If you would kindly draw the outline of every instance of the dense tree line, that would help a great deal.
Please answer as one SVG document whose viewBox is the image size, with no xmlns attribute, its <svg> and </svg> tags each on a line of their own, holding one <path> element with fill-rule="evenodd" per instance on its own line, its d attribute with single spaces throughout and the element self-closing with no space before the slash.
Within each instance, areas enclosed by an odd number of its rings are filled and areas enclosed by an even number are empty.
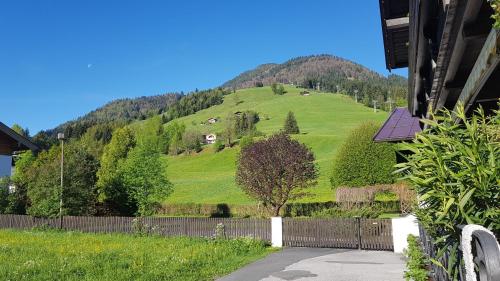
<svg viewBox="0 0 500 281">
<path fill-rule="evenodd" d="M 67 138 L 78 138 L 84 134 L 89 128 L 99 124 L 119 122 L 126 123 L 135 120 L 142 120 L 164 112 L 173 104 L 179 101 L 183 94 L 176 93 L 170 93 L 162 95 L 134 98 L 136 99 L 121 99 L 113 101 L 75 120 L 64 123 L 53 129 L 46 132 L 50 136 L 55 137 L 60 132 L 64 132 Z"/>
<path fill-rule="evenodd" d="M 63 215 L 152 215 L 158 203 L 171 193 L 172 187 L 166 176 L 166 162 L 161 156 L 168 148 L 168 132 L 164 130 L 161 118 L 157 116 L 132 127 L 131 125 L 115 127 L 107 123 L 92 127 L 79 139 L 73 138 L 66 141 L 64 147 L 64 179 L 62 191 L 60 185 L 61 145 L 57 143 L 35 155 L 30 151 L 18 155 L 13 177 L 0 180 L 0 213 L 30 214 L 35 216 L 54 217 L 59 214 L 59 198 L 63 197 Z M 15 186 L 15 190 L 9 190 L 9 186 Z"/>
<path fill-rule="evenodd" d="M 196 112 L 222 103 L 224 96 L 231 93 L 231 91 L 220 88 L 212 89 L 200 91 L 183 96 L 178 102 L 170 106 L 166 112 L 163 116 L 164 123 L 168 122 L 174 119 L 196 113 Z"/>
</svg>

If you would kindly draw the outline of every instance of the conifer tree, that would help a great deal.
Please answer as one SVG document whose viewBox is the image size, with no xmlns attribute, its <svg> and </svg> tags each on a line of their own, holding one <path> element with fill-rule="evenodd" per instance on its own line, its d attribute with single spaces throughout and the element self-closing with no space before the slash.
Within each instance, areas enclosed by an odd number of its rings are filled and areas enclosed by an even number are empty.
<svg viewBox="0 0 500 281">
<path fill-rule="evenodd" d="M 288 134 L 299 134 L 300 132 L 298 125 L 293 112 L 291 111 L 289 111 L 285 121 L 284 130 L 285 133 Z"/>
</svg>

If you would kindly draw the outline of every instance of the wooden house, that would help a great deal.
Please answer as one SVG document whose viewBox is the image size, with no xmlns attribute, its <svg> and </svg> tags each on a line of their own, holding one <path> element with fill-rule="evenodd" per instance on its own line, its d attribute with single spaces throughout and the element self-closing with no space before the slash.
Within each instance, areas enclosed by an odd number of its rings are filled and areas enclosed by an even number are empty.
<svg viewBox="0 0 500 281">
<path fill-rule="evenodd" d="M 26 150 L 38 151 L 39 149 L 35 144 L 25 137 L 17 133 L 13 130 L 1 122 L 0 123 L 0 177 L 10 176 L 12 171 L 13 161 L 12 157 L 16 152 Z"/>
<path fill-rule="evenodd" d="M 469 115 L 480 105 L 488 115 L 497 108 L 500 95 L 500 30 L 494 29 L 492 18 L 493 10 L 487 0 L 476 0 L 472 1 L 462 0 L 379 0 L 386 64 L 387 70 L 408 67 L 408 112 L 412 117 L 429 118 L 431 114 L 445 108 L 453 111 L 459 103 L 464 104 Z M 412 119 L 405 118 L 400 120 L 390 120 L 383 126 L 390 126 L 396 123 L 408 128 L 413 126 L 400 122 L 413 122 Z M 391 114 L 391 118 L 399 118 L 400 114 Z M 386 138 L 388 142 L 394 139 Z"/>
</svg>

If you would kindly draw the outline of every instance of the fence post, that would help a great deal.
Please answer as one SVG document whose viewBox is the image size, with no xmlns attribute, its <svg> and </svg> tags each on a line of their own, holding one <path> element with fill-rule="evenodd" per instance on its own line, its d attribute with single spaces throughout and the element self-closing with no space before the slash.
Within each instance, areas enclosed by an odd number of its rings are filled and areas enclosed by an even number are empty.
<svg viewBox="0 0 500 281">
<path fill-rule="evenodd" d="M 282 247 L 283 245 L 283 226 L 282 217 L 271 217 L 271 238 L 272 246 L 275 247 Z"/>
<path fill-rule="evenodd" d="M 409 216 L 398 218 L 392 218 L 392 234 L 394 249 L 394 253 L 403 253 L 404 249 L 406 249 L 408 245 L 407 242 L 407 238 L 409 234 L 416 235 L 414 236 L 419 236 L 419 232 L 418 223 L 416 217 L 412 215 L 407 215 Z"/>
<path fill-rule="evenodd" d="M 358 247 L 358 250 L 361 250 L 362 249 L 361 240 L 361 218 L 360 216 L 356 216 L 357 228 Z"/>
</svg>

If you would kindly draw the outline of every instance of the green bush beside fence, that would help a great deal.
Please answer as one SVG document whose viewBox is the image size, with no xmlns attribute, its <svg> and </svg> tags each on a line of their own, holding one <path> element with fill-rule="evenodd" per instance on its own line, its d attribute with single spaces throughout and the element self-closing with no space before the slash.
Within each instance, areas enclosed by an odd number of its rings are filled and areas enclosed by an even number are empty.
<svg viewBox="0 0 500 281">
<path fill-rule="evenodd" d="M 329 201 L 325 202 L 299 203 L 287 203 L 282 210 L 282 216 L 287 217 L 311 217 L 315 216 L 326 217 L 346 217 L 347 214 L 352 214 L 352 216 L 374 217 L 375 214 L 390 213 L 398 213 L 400 209 L 399 201 L 377 201 L 367 204 L 360 204 L 350 210 L 339 211 L 344 208 L 338 202 Z M 191 216 L 214 217 L 265 217 L 269 216 L 267 210 L 264 206 L 256 204 L 252 205 L 211 204 L 187 203 L 180 203 L 178 204 L 164 204 L 158 211 L 158 215 L 173 216 Z M 353 210 L 361 208 L 359 212 Z"/>
</svg>

